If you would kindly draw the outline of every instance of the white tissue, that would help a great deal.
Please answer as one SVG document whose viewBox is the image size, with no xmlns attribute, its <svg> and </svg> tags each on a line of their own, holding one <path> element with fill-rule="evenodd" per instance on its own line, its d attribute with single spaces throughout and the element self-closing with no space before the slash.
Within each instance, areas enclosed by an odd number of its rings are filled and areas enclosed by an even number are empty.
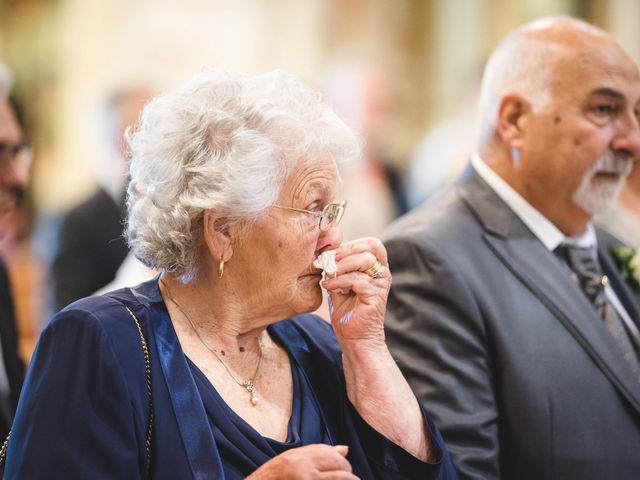
<svg viewBox="0 0 640 480">
<path fill-rule="evenodd" d="M 335 276 L 337 272 L 337 264 L 335 260 L 336 251 L 334 250 L 322 252 L 313 262 L 314 267 L 322 269 L 324 274 L 324 278 L 329 275 Z"/>
</svg>

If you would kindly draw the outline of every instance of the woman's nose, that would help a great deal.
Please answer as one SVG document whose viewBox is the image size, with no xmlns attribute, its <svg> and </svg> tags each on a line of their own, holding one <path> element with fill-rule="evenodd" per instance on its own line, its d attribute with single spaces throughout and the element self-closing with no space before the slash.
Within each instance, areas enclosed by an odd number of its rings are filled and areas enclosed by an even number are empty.
<svg viewBox="0 0 640 480">
<path fill-rule="evenodd" d="M 320 235 L 318 239 L 317 251 L 321 252 L 327 250 L 333 250 L 339 247 L 343 240 L 343 234 L 338 224 L 332 226 L 332 227 L 325 231 L 320 231 Z"/>
</svg>

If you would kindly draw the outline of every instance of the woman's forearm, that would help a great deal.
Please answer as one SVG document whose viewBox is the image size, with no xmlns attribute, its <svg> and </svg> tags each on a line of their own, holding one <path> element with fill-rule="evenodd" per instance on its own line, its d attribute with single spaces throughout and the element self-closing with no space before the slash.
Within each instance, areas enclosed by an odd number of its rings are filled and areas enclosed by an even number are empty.
<svg viewBox="0 0 640 480">
<path fill-rule="evenodd" d="M 385 345 L 372 348 L 361 346 L 343 352 L 343 361 L 348 397 L 362 418 L 373 428 L 420 460 L 431 462 L 433 459 L 431 442 L 425 430 L 425 422 L 416 398 Z"/>
</svg>

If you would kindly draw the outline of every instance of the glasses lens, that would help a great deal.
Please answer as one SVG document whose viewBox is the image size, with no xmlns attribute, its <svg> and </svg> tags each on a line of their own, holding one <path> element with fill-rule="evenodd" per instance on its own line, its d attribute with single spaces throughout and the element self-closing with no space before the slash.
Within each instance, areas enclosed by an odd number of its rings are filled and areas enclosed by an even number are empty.
<svg viewBox="0 0 640 480">
<path fill-rule="evenodd" d="M 344 215 L 346 207 L 346 200 L 345 200 L 339 204 L 337 210 L 337 212 L 335 220 L 336 223 L 340 223 Z"/>
<path fill-rule="evenodd" d="M 324 231 L 329 230 L 333 226 L 338 224 L 341 220 L 343 216 L 344 212 L 345 202 L 341 202 L 343 203 L 337 204 L 333 203 L 326 206 L 323 212 L 322 217 L 320 224 L 320 228 Z"/>
</svg>

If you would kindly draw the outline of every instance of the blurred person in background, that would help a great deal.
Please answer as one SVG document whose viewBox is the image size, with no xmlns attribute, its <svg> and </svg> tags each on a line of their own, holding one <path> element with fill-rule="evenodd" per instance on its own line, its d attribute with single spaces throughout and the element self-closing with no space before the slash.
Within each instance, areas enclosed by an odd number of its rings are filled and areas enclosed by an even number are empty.
<svg viewBox="0 0 640 480">
<path fill-rule="evenodd" d="M 407 165 L 402 184 L 407 204 L 407 209 L 415 208 L 453 183 L 464 169 L 474 149 L 474 143 L 477 136 L 477 129 L 478 119 L 470 113 L 469 105 L 477 104 L 480 86 L 479 74 L 470 75 L 470 83 L 466 90 L 461 96 L 459 102 L 450 116 L 434 124 L 420 141 L 414 151 Z"/>
<path fill-rule="evenodd" d="M 637 162 L 629 176 L 620 194 L 617 205 L 611 210 L 596 217 L 596 222 L 603 228 L 608 231 L 623 242 L 628 246 L 636 250 L 640 250 L 640 163 Z"/>
<path fill-rule="evenodd" d="M 389 142 L 393 127 L 398 101 L 395 87 L 389 74 L 381 65 L 359 59 L 347 58 L 335 63 L 324 76 L 322 86 L 326 101 L 333 106 L 338 114 L 363 140 L 363 155 L 357 160 L 339 166 L 349 204 L 350 215 L 344 222 L 343 230 L 346 240 L 366 236 L 379 236 L 392 220 L 407 210 L 405 199 L 397 169 L 400 162 L 392 158 Z"/>
<path fill-rule="evenodd" d="M 630 480 L 640 478 L 640 291 L 620 272 L 610 249 L 618 240 L 591 225 L 593 215 L 611 208 L 640 151 L 640 76 L 637 66 L 609 34 L 582 21 L 554 16 L 515 29 L 497 48 L 486 65 L 481 92 L 481 130 L 476 153 L 455 186 L 391 226 L 385 240 L 394 281 L 389 298 L 386 324 L 388 345 L 418 397 L 429 405 L 462 479 L 535 479 Z"/>
<path fill-rule="evenodd" d="M 11 219 L 25 196 L 31 160 L 30 152 L 14 109 L 9 100 L 9 96 L 12 84 L 12 77 L 7 67 L 0 63 L 0 239 L 9 234 Z M 7 270 L 0 256 L 0 441 L 4 441 L 13 420 L 24 376 L 24 365 L 18 353 L 18 337 L 14 305 Z"/>
<path fill-rule="evenodd" d="M 132 137 L 127 236 L 135 256 L 162 274 L 138 286 L 80 300 L 60 311 L 44 330 L 33 357 L 9 444 L 5 474 L 9 478 L 87 478 L 228 479 L 317 478 L 455 478 L 437 431 L 405 381 L 386 347 L 383 326 L 386 300 L 391 281 L 384 247 L 378 239 L 364 238 L 343 244 L 339 224 L 344 211 L 336 162 L 358 158 L 360 151 L 354 135 L 317 94 L 283 71 L 243 78 L 212 70 L 199 75 L 176 90 L 153 100 L 145 109 Z M 337 273 L 323 280 L 313 260 L 326 251 L 335 251 Z M 332 299 L 331 324 L 309 313 L 322 303 L 321 281 Z"/>
<path fill-rule="evenodd" d="M 127 156 L 126 145 L 123 135 L 127 127 L 134 124 L 143 105 L 150 98 L 150 93 L 146 88 L 133 88 L 125 88 L 108 97 L 105 106 L 101 125 L 106 152 L 97 153 L 93 161 L 98 188 L 92 195 L 66 214 L 60 227 L 56 249 L 52 262 L 50 275 L 54 290 L 54 307 L 56 312 L 73 301 L 92 294 L 115 280 L 117 273 L 129 253 L 123 237 L 125 210 L 124 206 L 127 175 Z M 121 271 L 120 276 L 130 277 Z M 127 282 L 118 282 L 119 286 Z"/>
</svg>

